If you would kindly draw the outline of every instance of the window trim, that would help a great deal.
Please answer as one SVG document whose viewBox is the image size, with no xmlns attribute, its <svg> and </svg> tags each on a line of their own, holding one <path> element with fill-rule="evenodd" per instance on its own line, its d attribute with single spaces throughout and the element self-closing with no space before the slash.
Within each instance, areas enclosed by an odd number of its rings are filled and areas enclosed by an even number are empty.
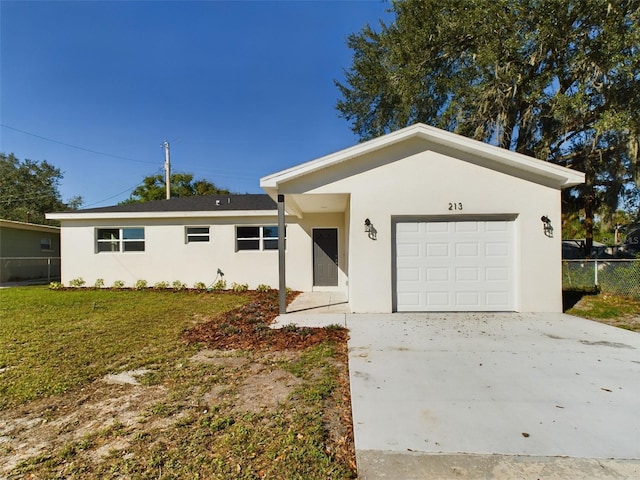
<svg viewBox="0 0 640 480">
<path fill-rule="evenodd" d="M 133 253 L 144 253 L 146 250 L 146 234 L 144 226 L 129 226 L 125 227 L 95 227 L 95 241 L 94 248 L 96 254 L 107 253 L 124 253 L 128 254 Z M 103 239 L 99 238 L 102 230 L 112 230 L 117 231 L 117 235 L 115 238 Z M 142 238 L 126 238 L 125 231 L 128 230 L 142 230 Z M 127 249 L 126 245 L 132 245 L 134 244 L 141 244 L 142 249 Z M 99 246 L 100 244 L 112 245 L 111 249 L 101 250 Z M 117 244 L 117 249 L 112 248 Z"/>
<path fill-rule="evenodd" d="M 189 226 L 185 226 L 185 244 L 194 244 L 211 243 L 211 227 L 208 225 L 193 225 Z M 198 232 L 189 232 L 190 229 L 207 229 L 206 233 Z M 206 240 L 193 240 L 196 238 L 206 238 Z"/>
<path fill-rule="evenodd" d="M 271 251 L 278 252 L 277 243 L 279 239 L 279 235 L 275 237 L 265 235 L 265 228 L 273 228 L 278 229 L 278 225 L 268 224 L 264 224 L 258 225 L 253 224 L 249 225 L 235 225 L 235 252 L 260 251 L 258 252 L 267 251 Z M 238 237 L 238 231 L 241 228 L 258 228 L 258 236 Z M 239 248 L 240 243 L 238 243 L 244 241 L 258 241 L 258 248 Z M 276 242 L 276 248 L 265 248 L 265 241 Z M 287 229 L 287 225 L 285 225 L 285 249 L 286 251 Z"/>
</svg>

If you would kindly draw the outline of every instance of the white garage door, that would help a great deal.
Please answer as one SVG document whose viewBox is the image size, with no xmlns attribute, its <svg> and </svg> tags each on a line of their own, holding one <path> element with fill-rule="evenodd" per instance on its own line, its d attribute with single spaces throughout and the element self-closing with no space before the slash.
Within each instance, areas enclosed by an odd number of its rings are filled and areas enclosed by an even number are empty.
<svg viewBox="0 0 640 480">
<path fill-rule="evenodd" d="M 396 311 L 514 311 L 515 301 L 514 247 L 514 225 L 512 221 L 461 221 L 457 222 L 396 222 Z"/>
</svg>

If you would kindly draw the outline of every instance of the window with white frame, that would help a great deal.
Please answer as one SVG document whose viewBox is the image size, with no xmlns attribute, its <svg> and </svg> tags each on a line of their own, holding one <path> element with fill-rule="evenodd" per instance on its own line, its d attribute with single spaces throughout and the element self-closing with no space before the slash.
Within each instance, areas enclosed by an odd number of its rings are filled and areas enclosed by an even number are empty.
<svg viewBox="0 0 640 480">
<path fill-rule="evenodd" d="M 124 227 L 122 228 L 100 228 L 96 230 L 96 252 L 145 252 L 145 231 L 144 227 Z"/>
<path fill-rule="evenodd" d="M 186 243 L 210 242 L 210 227 L 206 226 L 207 227 L 185 227 L 185 231 Z"/>
<path fill-rule="evenodd" d="M 236 250 L 278 250 L 278 226 L 236 226 Z M 285 230 L 285 240 L 286 238 L 286 228 Z"/>
</svg>

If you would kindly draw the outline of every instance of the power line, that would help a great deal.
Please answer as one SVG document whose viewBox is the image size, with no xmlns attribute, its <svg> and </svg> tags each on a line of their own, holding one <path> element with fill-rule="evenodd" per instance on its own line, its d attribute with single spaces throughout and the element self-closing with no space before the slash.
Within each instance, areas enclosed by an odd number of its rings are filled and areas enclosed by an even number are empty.
<svg viewBox="0 0 640 480">
<path fill-rule="evenodd" d="M 158 162 L 139 160 L 127 157 L 120 156 L 106 153 L 71 144 L 46 137 L 30 132 L 13 127 L 4 124 L 0 124 L 0 127 L 6 128 L 20 133 L 48 141 L 54 143 L 84 151 L 113 158 L 141 163 L 152 164 L 157 164 Z"/>
</svg>

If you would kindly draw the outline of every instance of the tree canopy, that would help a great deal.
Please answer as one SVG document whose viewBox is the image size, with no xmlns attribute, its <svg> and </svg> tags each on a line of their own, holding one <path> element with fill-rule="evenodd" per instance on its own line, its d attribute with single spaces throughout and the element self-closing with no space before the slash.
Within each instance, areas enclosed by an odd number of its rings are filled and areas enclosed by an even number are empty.
<svg viewBox="0 0 640 480">
<path fill-rule="evenodd" d="M 228 190 L 219 188 L 212 183 L 204 179 L 194 180 L 194 175 L 189 173 L 180 173 L 176 172 L 171 174 L 170 179 L 170 189 L 171 197 L 181 197 L 202 195 L 225 194 L 231 193 Z M 166 198 L 165 176 L 160 174 L 145 177 L 141 185 L 140 185 L 133 190 L 129 198 L 121 203 L 132 203 L 156 200 L 161 200 Z"/>
<path fill-rule="evenodd" d="M 38 162 L 27 159 L 21 161 L 12 154 L 6 155 L 0 152 L 0 218 L 10 220 L 43 224 L 49 223 L 45 218 L 46 213 L 63 210 L 78 208 L 82 202 L 82 197 L 74 197 L 67 203 L 63 203 L 59 190 L 59 185 L 63 175 L 61 171 L 46 161 Z"/>
<path fill-rule="evenodd" d="M 422 122 L 525 154 L 586 172 L 586 184 L 566 192 L 563 201 L 568 211 L 584 210 L 587 218 L 587 235 L 595 211 L 610 216 L 625 199 L 637 208 L 639 169 L 640 113 L 640 0 L 452 0 L 445 2 L 434 0 L 403 0 L 390 4 L 396 19 L 388 25 L 381 22 L 378 29 L 368 26 L 348 37 L 348 45 L 353 51 L 352 65 L 345 73 L 345 83 L 336 82 L 342 97 L 336 105 L 340 113 L 364 141 L 417 122 Z"/>
</svg>

